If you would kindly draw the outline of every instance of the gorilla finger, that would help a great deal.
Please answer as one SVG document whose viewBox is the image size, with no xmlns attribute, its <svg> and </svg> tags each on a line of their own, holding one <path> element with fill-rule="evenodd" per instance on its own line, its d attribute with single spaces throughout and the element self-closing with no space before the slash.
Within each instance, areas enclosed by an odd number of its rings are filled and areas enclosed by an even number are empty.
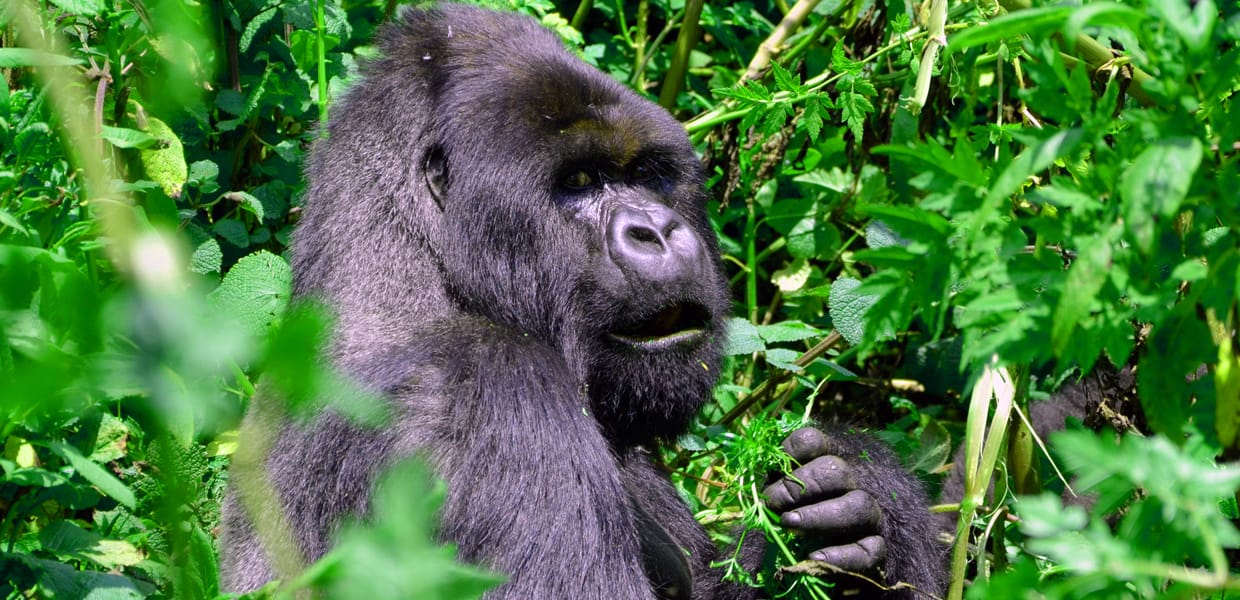
<svg viewBox="0 0 1240 600">
<path fill-rule="evenodd" d="M 820 430 L 814 427 L 804 427 L 794 431 L 786 437 L 782 444 L 783 450 L 795 459 L 799 464 L 803 464 L 817 457 L 825 455 L 831 450 L 828 436 Z"/>
<path fill-rule="evenodd" d="M 851 544 L 828 547 L 812 552 L 808 557 L 812 560 L 823 561 L 841 569 L 854 572 L 865 572 L 881 567 L 886 559 L 886 546 L 885 539 L 879 536 L 869 536 Z"/>
<path fill-rule="evenodd" d="M 823 456 L 813 460 L 766 488 L 764 492 L 768 500 L 767 504 L 772 510 L 783 512 L 805 502 L 839 495 L 856 488 L 856 484 L 851 467 L 841 458 L 834 456 Z"/>
<path fill-rule="evenodd" d="M 800 507 L 793 511 L 784 513 L 781 517 L 781 525 L 803 532 L 826 537 L 841 537 L 853 534 L 875 532 L 881 515 L 877 502 L 866 491 L 854 490 L 840 497 Z"/>
</svg>

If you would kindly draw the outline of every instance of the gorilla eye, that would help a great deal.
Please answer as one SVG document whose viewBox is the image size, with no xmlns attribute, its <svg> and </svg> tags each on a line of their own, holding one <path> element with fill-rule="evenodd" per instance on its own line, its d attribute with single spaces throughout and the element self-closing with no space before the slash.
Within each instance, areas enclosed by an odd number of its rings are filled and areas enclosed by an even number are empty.
<svg viewBox="0 0 1240 600">
<path fill-rule="evenodd" d="M 656 174 L 655 170 L 648 163 L 640 163 L 631 168 L 630 178 L 637 182 L 645 182 L 655 178 Z"/>
<path fill-rule="evenodd" d="M 570 190 L 580 191 L 590 187 L 594 184 L 594 178 L 587 172 L 583 170 L 578 170 L 562 178 L 561 185 Z"/>
</svg>

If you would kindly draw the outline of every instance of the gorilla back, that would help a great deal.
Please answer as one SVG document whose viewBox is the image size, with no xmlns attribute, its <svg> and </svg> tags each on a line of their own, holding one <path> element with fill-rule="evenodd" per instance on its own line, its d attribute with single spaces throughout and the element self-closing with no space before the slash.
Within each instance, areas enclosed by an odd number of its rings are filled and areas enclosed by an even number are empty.
<svg viewBox="0 0 1240 600">
<path fill-rule="evenodd" d="M 355 427 L 329 411 L 307 425 L 283 423 L 265 465 L 280 496 L 263 510 L 285 511 L 303 555 L 312 560 L 323 555 L 342 516 L 366 513 L 375 475 L 394 460 L 417 452 L 427 457 L 450 490 L 441 514 L 440 538 L 457 543 L 461 559 L 500 571 L 511 578 L 491 598 L 744 598 L 753 592 L 721 583 L 709 564 L 718 553 L 670 485 L 652 466 L 642 445 L 681 432 L 709 393 L 718 371 L 722 320 L 729 306 L 706 213 L 700 168 L 681 126 L 659 108 L 570 55 L 555 36 L 528 18 L 448 5 L 409 12 L 379 33 L 382 57 L 367 66 L 364 77 L 335 108 L 326 137 L 312 149 L 303 217 L 294 238 L 295 295 L 323 299 L 338 315 L 330 357 L 335 365 L 391 400 L 393 422 L 380 430 Z M 223 568 L 226 590 L 257 589 L 273 575 L 235 488 L 225 507 Z"/>
</svg>

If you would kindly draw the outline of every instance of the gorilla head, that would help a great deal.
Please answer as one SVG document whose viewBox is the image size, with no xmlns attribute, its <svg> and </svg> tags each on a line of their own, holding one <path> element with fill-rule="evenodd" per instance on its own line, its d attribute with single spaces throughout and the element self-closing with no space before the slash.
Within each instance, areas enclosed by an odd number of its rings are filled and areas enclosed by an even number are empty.
<svg viewBox="0 0 1240 600">
<path fill-rule="evenodd" d="M 722 317 L 728 307 L 713 234 L 705 215 L 701 170 L 682 128 L 666 112 L 572 56 L 554 35 L 528 18 L 451 5 L 407 14 L 404 23 L 387 29 L 380 40 L 385 56 L 370 68 L 401 77 L 377 77 L 351 94 L 318 149 L 310 174 L 316 184 L 328 178 L 317 174 L 359 160 L 337 154 L 365 129 L 352 121 L 383 119 L 376 144 L 400 144 L 407 169 L 422 171 L 413 183 L 407 171 L 394 173 L 406 187 L 359 206 L 355 195 L 316 193 L 297 235 L 299 291 L 354 296 L 357 289 L 339 288 L 340 269 L 307 269 L 321 254 L 355 251 L 321 246 L 325 237 L 316 231 L 327 214 L 373 212 L 368 226 L 404 230 L 395 240 L 418 248 L 384 248 L 393 259 L 424 264 L 409 277 L 442 283 L 440 304 L 418 314 L 374 314 L 374 294 L 367 294 L 365 314 L 355 317 L 341 308 L 343 338 L 359 327 L 389 338 L 410 324 L 459 311 L 538 339 L 559 350 L 584 383 L 598 420 L 612 436 L 641 438 L 680 432 L 716 380 Z M 369 276 L 390 282 L 405 265 L 368 263 Z M 349 243 L 385 234 L 360 230 L 354 235 L 328 238 Z M 390 114 L 407 102 L 421 115 Z M 339 267 L 354 269 L 344 277 L 358 279 L 356 267 L 340 260 Z M 428 293 L 411 289 L 412 298 Z"/>
</svg>

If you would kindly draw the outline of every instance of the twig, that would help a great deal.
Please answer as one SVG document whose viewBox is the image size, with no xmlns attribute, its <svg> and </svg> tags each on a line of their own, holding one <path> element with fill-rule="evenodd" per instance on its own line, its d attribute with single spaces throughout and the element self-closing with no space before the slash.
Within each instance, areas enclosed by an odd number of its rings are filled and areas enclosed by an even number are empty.
<svg viewBox="0 0 1240 600">
<path fill-rule="evenodd" d="M 703 6 L 704 0 L 686 0 L 685 12 L 677 39 L 675 51 L 660 91 L 659 104 L 667 110 L 674 108 L 677 97 L 682 89 L 691 53 L 698 40 L 700 29 L 700 18 Z"/>
<path fill-rule="evenodd" d="M 785 42 L 794 32 L 798 30 L 821 0 L 800 0 L 788 12 L 772 32 L 761 44 L 748 65 L 742 80 L 759 80 L 770 65 L 772 57 L 781 51 Z"/>
</svg>

